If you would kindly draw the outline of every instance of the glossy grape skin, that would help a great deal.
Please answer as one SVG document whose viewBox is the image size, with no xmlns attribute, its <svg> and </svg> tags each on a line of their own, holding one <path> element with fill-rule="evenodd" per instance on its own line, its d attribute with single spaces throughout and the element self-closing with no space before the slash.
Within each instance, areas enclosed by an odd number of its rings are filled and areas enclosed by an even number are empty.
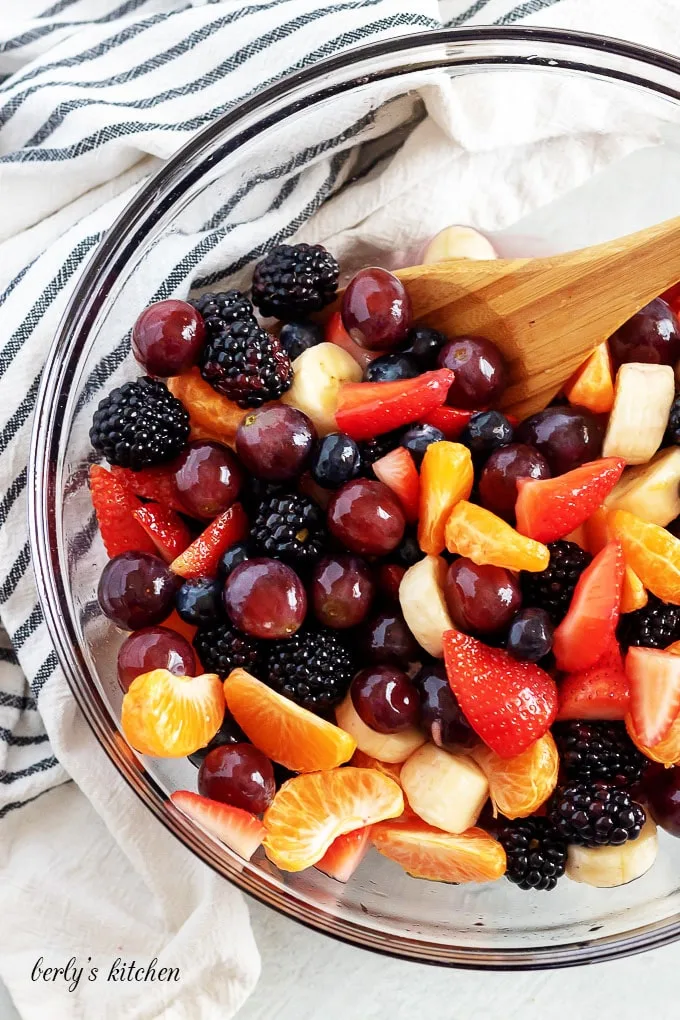
<svg viewBox="0 0 680 1020">
<path fill-rule="evenodd" d="M 379 591 L 384 598 L 391 602 L 398 602 L 399 598 L 399 588 L 404 576 L 406 572 L 406 568 L 400 564 L 392 563 L 382 563 L 378 569 L 377 574 L 377 582 Z"/>
<path fill-rule="evenodd" d="M 292 361 L 309 348 L 318 344 L 323 341 L 324 337 L 323 327 L 317 323 L 306 321 L 287 323 L 282 325 L 279 335 L 281 345 Z"/>
<path fill-rule="evenodd" d="M 417 424 L 409 428 L 403 435 L 401 441 L 401 445 L 410 452 L 417 466 L 420 466 L 426 450 L 432 443 L 445 440 L 445 435 L 441 430 L 431 425 L 425 424 Z"/>
<path fill-rule="evenodd" d="M 209 752 L 218 747 L 248 742 L 246 736 L 238 725 L 228 709 L 225 709 L 225 714 L 220 728 L 217 733 L 207 745 L 188 756 L 192 764 L 199 767 Z"/>
<path fill-rule="evenodd" d="M 316 429 L 307 415 L 296 409 L 283 404 L 264 407 L 248 413 L 241 422 L 236 433 L 236 451 L 245 468 L 257 477 L 270 482 L 283 482 L 298 477 L 307 467 L 316 438 Z"/>
<path fill-rule="evenodd" d="M 168 628 L 159 626 L 143 628 L 129 635 L 120 647 L 117 658 L 117 676 L 121 688 L 125 693 L 134 679 L 138 676 L 156 669 L 165 669 L 176 675 L 195 676 L 197 671 L 197 663 L 193 648 L 184 637 Z"/>
<path fill-rule="evenodd" d="M 237 499 L 243 482 L 243 472 L 233 452 L 227 447 L 216 442 L 203 440 L 189 443 L 178 459 L 175 480 L 180 498 L 188 513 L 202 519 L 212 519 L 228 509 Z"/>
<path fill-rule="evenodd" d="M 389 488 L 379 481 L 364 479 L 356 479 L 343 486 L 333 497 L 328 508 L 328 526 L 331 533 L 350 550 L 361 555 L 385 555 L 397 547 L 402 539 L 405 527 L 405 519 L 400 504 Z"/>
<path fill-rule="evenodd" d="M 109 560 L 102 573 L 98 588 L 98 600 L 103 613 L 122 629 L 134 631 L 159 624 L 171 613 L 179 581 L 160 558 L 150 553 L 125 552 Z"/>
<path fill-rule="evenodd" d="M 236 566 L 250 558 L 248 546 L 246 542 L 240 542 L 233 545 L 225 551 L 220 560 L 219 568 L 220 574 L 223 578 L 229 575 Z"/>
<path fill-rule="evenodd" d="M 180 618 L 192 626 L 198 626 L 210 624 L 221 618 L 223 614 L 222 599 L 222 582 L 209 578 L 197 578 L 184 581 L 176 595 L 175 607 Z"/>
<path fill-rule="evenodd" d="M 351 280 L 343 296 L 341 313 L 344 328 L 353 340 L 362 347 L 369 350 L 389 350 L 399 345 L 405 340 L 411 324 L 411 301 L 401 281 L 387 270 L 373 267 L 360 270 Z"/>
<path fill-rule="evenodd" d="M 656 298 L 634 315 L 612 335 L 609 342 L 610 350 L 616 367 L 622 364 L 631 362 L 669 365 L 674 367 L 680 356 L 680 322 L 666 301 L 660 298 Z"/>
<path fill-rule="evenodd" d="M 360 474 L 362 466 L 361 452 L 357 443 L 350 437 L 343 433 L 336 432 L 326 435 L 317 442 L 312 453 L 310 465 L 310 472 L 314 481 L 325 489 L 337 489 Z"/>
<path fill-rule="evenodd" d="M 472 748 L 479 743 L 479 739 L 464 715 L 450 687 L 443 663 L 433 662 L 424 665 L 414 677 L 413 684 L 419 692 L 420 708 L 420 724 L 435 745 L 449 751 Z"/>
<path fill-rule="evenodd" d="M 549 615 L 545 610 L 538 608 L 527 608 L 518 613 L 512 621 L 508 630 L 506 645 L 507 651 L 515 658 L 521 661 L 538 662 L 552 650 L 554 627 Z"/>
<path fill-rule="evenodd" d="M 258 749 L 247 742 L 218 746 L 207 754 L 200 766 L 198 777 L 198 789 L 202 796 L 260 815 L 270 806 L 276 791 L 276 786 L 272 762 Z"/>
<path fill-rule="evenodd" d="M 367 382 L 391 382 L 413 378 L 420 374 L 420 367 L 415 359 L 404 353 L 393 353 L 384 355 L 375 359 L 366 367 L 363 379 Z"/>
<path fill-rule="evenodd" d="M 415 725 L 419 716 L 419 700 L 417 691 L 405 673 L 389 665 L 376 665 L 360 670 L 353 679 L 350 690 L 353 705 L 363 722 L 373 730 L 382 733 L 396 733 Z"/>
<path fill-rule="evenodd" d="M 254 637 L 265 639 L 278 639 L 288 637 L 297 631 L 304 620 L 307 609 L 307 597 L 300 578 L 290 567 L 276 560 L 265 558 L 255 558 L 246 561 L 235 568 L 227 578 L 224 589 L 224 605 L 228 616 L 236 628 Z"/>
<path fill-rule="evenodd" d="M 149 305 L 138 317 L 133 327 L 131 341 L 132 350 L 136 359 L 144 368 L 148 374 L 163 378 L 178 375 L 186 371 L 196 362 L 205 342 L 205 323 L 199 312 L 185 301 L 169 299 Z"/>
<path fill-rule="evenodd" d="M 560 475 L 601 456 L 604 433 L 604 427 L 599 417 L 586 410 L 567 406 L 552 406 L 525 419 L 515 431 L 515 441 L 536 448 L 546 459 L 553 475 Z"/>
<path fill-rule="evenodd" d="M 506 363 L 500 351 L 492 341 L 482 337 L 463 336 L 450 341 L 440 350 L 437 361 L 438 366 L 451 369 L 455 372 L 455 378 L 449 390 L 446 403 L 450 406 L 471 410 L 483 408 L 493 404 L 499 400 L 507 386 L 508 376 Z"/>
<path fill-rule="evenodd" d="M 506 569 L 489 565 L 478 565 L 465 557 L 459 557 L 449 567 L 445 579 L 444 592 L 447 605 L 454 625 L 461 630 L 477 635 L 494 634 L 506 628 L 521 606 L 521 590 L 516 576 Z"/>
<path fill-rule="evenodd" d="M 519 443 L 512 443 L 493 452 L 485 463 L 479 481 L 479 494 L 481 505 L 510 523 L 515 522 L 515 506 L 517 498 L 517 481 L 521 478 L 544 479 L 551 477 L 550 469 L 546 458 L 532 447 Z"/>
<path fill-rule="evenodd" d="M 447 343 L 448 338 L 442 333 L 429 327 L 421 326 L 415 326 L 408 331 L 404 353 L 411 355 L 419 364 L 421 372 L 432 369 L 436 366 L 437 357 L 441 348 Z"/>
<path fill-rule="evenodd" d="M 680 769 L 676 766 L 668 769 L 661 767 L 657 768 L 653 765 L 648 768 L 643 780 L 643 789 L 654 819 L 665 831 L 676 837 L 680 837 Z"/>
<path fill-rule="evenodd" d="M 311 586 L 311 601 L 316 617 L 322 624 L 335 629 L 344 629 L 355 626 L 362 622 L 368 614 L 374 597 L 375 587 L 371 571 L 367 564 L 357 556 L 342 554 L 323 558 L 315 565 Z"/>
<path fill-rule="evenodd" d="M 370 663 L 406 666 L 419 660 L 423 654 L 421 649 L 407 625 L 403 616 L 399 610 L 395 608 L 385 610 L 369 621 L 362 630 L 360 645 L 363 658 Z"/>
<path fill-rule="evenodd" d="M 494 410 L 475 413 L 461 433 L 459 442 L 469 448 L 476 463 L 482 461 L 494 451 L 508 445 L 512 442 L 514 433 L 513 427 L 506 417 L 501 412 Z"/>
</svg>

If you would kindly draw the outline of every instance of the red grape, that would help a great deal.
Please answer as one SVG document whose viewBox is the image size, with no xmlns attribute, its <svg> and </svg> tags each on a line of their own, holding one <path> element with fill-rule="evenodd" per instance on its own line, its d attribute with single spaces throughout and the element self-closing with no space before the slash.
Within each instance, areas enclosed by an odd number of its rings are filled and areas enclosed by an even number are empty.
<svg viewBox="0 0 680 1020">
<path fill-rule="evenodd" d="M 421 649 L 407 625 L 403 616 L 398 610 L 390 609 L 381 613 L 368 623 L 363 630 L 361 638 L 361 649 L 365 659 L 372 663 L 382 664 L 405 665 L 419 660 L 422 654 Z"/>
<path fill-rule="evenodd" d="M 680 837 L 680 770 L 678 766 L 668 769 L 651 766 L 645 776 L 643 783 L 644 790 L 652 814 L 655 820 L 661 827 L 674 836 Z"/>
<path fill-rule="evenodd" d="M 144 628 L 129 635 L 120 647 L 117 659 L 117 670 L 119 683 L 123 691 L 127 691 L 133 680 L 138 676 L 155 669 L 165 669 L 176 675 L 194 676 L 196 672 L 196 660 L 193 648 L 186 639 L 179 634 L 166 627 L 157 626 Z"/>
<path fill-rule="evenodd" d="M 376 665 L 362 670 L 354 677 L 350 689 L 352 701 L 357 712 L 364 723 L 372 729 L 381 733 L 397 733 L 417 723 L 419 712 L 418 693 L 406 674 L 396 668 L 386 665 Z"/>
<path fill-rule="evenodd" d="M 374 585 L 371 572 L 367 564 L 358 557 L 350 555 L 338 555 L 321 559 L 315 567 L 312 579 L 311 594 L 314 611 L 319 621 L 327 626 L 337 629 L 344 629 L 361 623 L 369 611 L 374 596 Z"/>
<path fill-rule="evenodd" d="M 456 376 L 449 390 L 447 401 L 448 405 L 464 409 L 480 409 L 495 403 L 501 396 L 507 384 L 507 370 L 506 363 L 501 353 L 494 343 L 484 337 L 464 336 L 450 341 L 440 350 L 437 361 L 439 366 L 453 370 Z"/>
<path fill-rule="evenodd" d="M 179 580 L 159 557 L 148 553 L 125 552 L 108 561 L 102 573 L 98 588 L 98 600 L 103 613 L 119 627 L 132 631 L 154 626 L 164 620 L 171 612 Z"/>
<path fill-rule="evenodd" d="M 521 590 L 517 579 L 509 570 L 489 565 L 478 565 L 466 557 L 460 557 L 451 564 L 446 575 L 444 590 L 447 605 L 454 624 L 463 631 L 480 635 L 496 633 L 508 625 L 521 606 Z"/>
<path fill-rule="evenodd" d="M 298 630 L 305 618 L 307 607 L 307 598 L 303 585 L 296 573 L 288 566 L 276 560 L 265 558 L 255 558 L 246 561 L 237 566 L 227 578 L 224 591 L 224 602 L 226 611 L 234 626 L 240 630 L 257 638 L 276 639 L 288 637 Z"/>
<path fill-rule="evenodd" d="M 546 479 L 551 475 L 549 466 L 545 458 L 539 452 L 524 444 L 514 443 L 493 452 L 484 465 L 479 482 L 479 493 L 481 505 L 512 524 L 515 520 L 515 505 L 517 497 L 517 481 L 521 478 Z"/>
<path fill-rule="evenodd" d="M 208 753 L 200 766 L 198 777 L 198 789 L 203 796 L 257 814 L 262 814 L 270 805 L 277 790 L 272 763 L 259 749 L 248 743 L 219 745 Z"/>
<path fill-rule="evenodd" d="M 284 405 L 273 405 L 248 413 L 238 427 L 236 435 L 236 450 L 244 466 L 257 477 L 273 482 L 282 482 L 298 477 L 305 469 L 310 459 L 316 436 L 315 427 L 307 415 L 295 408 Z"/>
<path fill-rule="evenodd" d="M 471 748 L 480 742 L 461 709 L 450 687 L 444 665 L 440 662 L 424 665 L 414 678 L 413 683 L 420 695 L 420 723 L 434 744 L 446 750 L 453 751 L 462 748 Z"/>
<path fill-rule="evenodd" d="M 187 757 L 197 767 L 199 767 L 207 755 L 216 748 L 226 745 L 230 745 L 242 743 L 248 743 L 247 737 L 243 732 L 228 709 L 225 709 L 225 713 L 221 726 L 217 733 L 207 745 Z"/>
<path fill-rule="evenodd" d="M 153 303 L 141 313 L 134 324 L 131 343 L 134 356 L 150 375 L 168 377 L 181 374 L 195 363 L 205 342 L 205 324 L 199 312 L 185 301 L 170 299 Z"/>
<path fill-rule="evenodd" d="M 359 271 L 350 282 L 344 294 L 342 304 L 342 319 L 344 327 L 354 341 L 367 350 L 387 350 L 399 345 L 405 340 L 411 324 L 411 301 L 401 281 L 391 273 L 381 268 L 371 267 Z"/>
<path fill-rule="evenodd" d="M 352 551 L 364 555 L 384 555 L 397 547 L 402 539 L 405 527 L 405 518 L 399 502 L 389 488 L 379 481 L 362 479 L 357 479 L 347 483 L 333 497 L 328 508 L 328 526 L 332 534 Z"/>
<path fill-rule="evenodd" d="M 381 564 L 378 570 L 377 581 L 379 589 L 384 596 L 389 600 L 397 603 L 399 599 L 399 588 L 407 568 L 399 564 L 391 563 Z"/>
<path fill-rule="evenodd" d="M 612 356 L 616 366 L 629 362 L 661 364 L 674 366 L 680 357 L 680 323 L 669 305 L 662 298 L 657 298 L 644 307 L 618 329 L 611 337 L 609 343 Z"/>
<path fill-rule="evenodd" d="M 178 459 L 175 477 L 177 488 L 182 502 L 189 514 L 202 518 L 214 518 L 227 509 L 234 503 L 239 493 L 243 479 L 243 473 L 236 457 L 229 448 L 213 441 L 196 441 L 188 444 Z"/>
<path fill-rule="evenodd" d="M 604 433 L 604 427 L 600 418 L 587 410 L 565 406 L 552 406 L 525 419 L 516 430 L 515 439 L 536 449 L 545 457 L 553 474 L 560 475 L 601 456 Z"/>
</svg>

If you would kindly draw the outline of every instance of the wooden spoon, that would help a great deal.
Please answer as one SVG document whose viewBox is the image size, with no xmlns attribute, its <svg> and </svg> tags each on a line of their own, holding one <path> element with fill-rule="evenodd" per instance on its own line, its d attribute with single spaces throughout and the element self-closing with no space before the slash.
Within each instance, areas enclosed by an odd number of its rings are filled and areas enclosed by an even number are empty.
<svg viewBox="0 0 680 1020">
<path fill-rule="evenodd" d="M 479 335 L 493 340 L 503 352 L 510 366 L 510 383 L 503 399 L 503 407 L 523 417 L 546 406 L 592 350 L 646 304 L 680 279 L 680 217 L 610 242 L 553 257 L 487 261 L 461 259 L 400 269 L 396 274 L 404 283 L 412 301 L 414 319 L 454 336 Z"/>
</svg>

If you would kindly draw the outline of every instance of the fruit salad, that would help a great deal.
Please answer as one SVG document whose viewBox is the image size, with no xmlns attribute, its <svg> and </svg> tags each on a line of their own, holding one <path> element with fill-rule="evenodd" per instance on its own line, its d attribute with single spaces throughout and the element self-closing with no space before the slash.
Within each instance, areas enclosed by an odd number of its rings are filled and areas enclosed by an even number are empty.
<svg viewBox="0 0 680 1020">
<path fill-rule="evenodd" d="M 680 360 L 680 288 L 654 300 L 596 349 L 547 408 L 520 421 L 502 409 L 509 372 L 502 351 L 486 336 L 448 336 L 413 318 L 408 292 L 397 276 L 378 267 L 362 268 L 339 294 L 339 265 L 322 245 L 278 245 L 256 266 L 249 295 L 236 290 L 157 302 L 142 310 L 132 329 L 132 350 L 143 374 L 106 395 L 94 415 L 89 439 L 101 462 L 90 468 L 90 490 L 108 560 L 97 589 L 101 611 L 121 634 L 117 676 L 123 692 L 120 729 L 135 752 L 161 758 L 187 758 L 196 768 L 196 783 L 171 795 L 167 805 L 246 860 L 258 854 L 289 873 L 315 867 L 338 882 L 348 882 L 367 852 L 378 852 L 415 878 L 456 883 L 508 880 L 528 892 L 548 892 L 567 879 L 600 887 L 620 886 L 647 873 L 657 854 L 657 826 L 680 837 L 680 405 L 674 374 Z M 486 239 L 460 228 L 438 235 L 425 258 L 450 258 L 452 241 L 469 244 L 468 257 L 494 257 Z"/>
</svg>

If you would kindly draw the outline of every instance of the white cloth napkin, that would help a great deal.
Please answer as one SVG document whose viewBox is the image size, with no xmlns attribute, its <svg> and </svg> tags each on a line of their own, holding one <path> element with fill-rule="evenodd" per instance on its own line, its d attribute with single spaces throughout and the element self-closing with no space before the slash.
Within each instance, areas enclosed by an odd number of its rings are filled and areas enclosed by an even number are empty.
<svg viewBox="0 0 680 1020">
<path fill-rule="evenodd" d="M 259 962 L 241 895 L 197 861 L 156 823 L 115 772 L 76 709 L 49 642 L 32 577 L 26 530 L 26 458 L 37 379 L 54 331 L 82 264 L 141 181 L 196 130 L 264 83 L 351 44 L 444 24 L 553 24 L 621 36 L 679 52 L 680 32 L 671 0 L 605 0 L 446 0 L 439 9 L 434 0 L 235 0 L 56 0 L 24 0 L 0 17 L 0 143 L 0 615 L 6 634 L 0 655 L 0 971 L 23 1018 L 225 1018 L 234 1014 L 256 982 Z M 271 237 L 322 240 L 342 259 L 366 261 L 390 251 L 415 251 L 425 237 L 450 222 L 469 222 L 498 231 L 641 144 L 640 119 L 596 103 L 563 110 L 549 88 L 538 103 L 521 101 L 533 82 L 520 76 L 511 91 L 492 89 L 471 113 L 464 79 L 451 88 L 428 76 L 413 79 L 427 111 L 398 152 L 352 186 L 331 198 L 355 168 L 342 131 L 277 178 L 256 184 L 224 221 L 188 224 L 189 230 L 160 244 L 137 300 L 187 293 L 189 286 L 235 285 L 247 279 L 248 266 Z M 170 985 L 102 983 L 117 958 L 180 968 L 181 980 Z M 340 117 L 362 139 L 381 135 L 418 112 L 411 98 L 366 123 L 350 108 Z M 66 980 L 31 980 L 39 957 L 44 966 L 63 967 L 72 956 L 85 971 L 73 992 Z M 122 355 L 115 349 L 96 382 L 108 388 L 123 375 Z M 656 142 L 664 126 L 649 118 L 642 141 Z M 186 267 L 168 282 L 168 264 Z M 90 966 L 100 967 L 99 980 L 87 982 Z M 488 148 L 490 123 L 498 141 L 497 148 Z"/>
</svg>

